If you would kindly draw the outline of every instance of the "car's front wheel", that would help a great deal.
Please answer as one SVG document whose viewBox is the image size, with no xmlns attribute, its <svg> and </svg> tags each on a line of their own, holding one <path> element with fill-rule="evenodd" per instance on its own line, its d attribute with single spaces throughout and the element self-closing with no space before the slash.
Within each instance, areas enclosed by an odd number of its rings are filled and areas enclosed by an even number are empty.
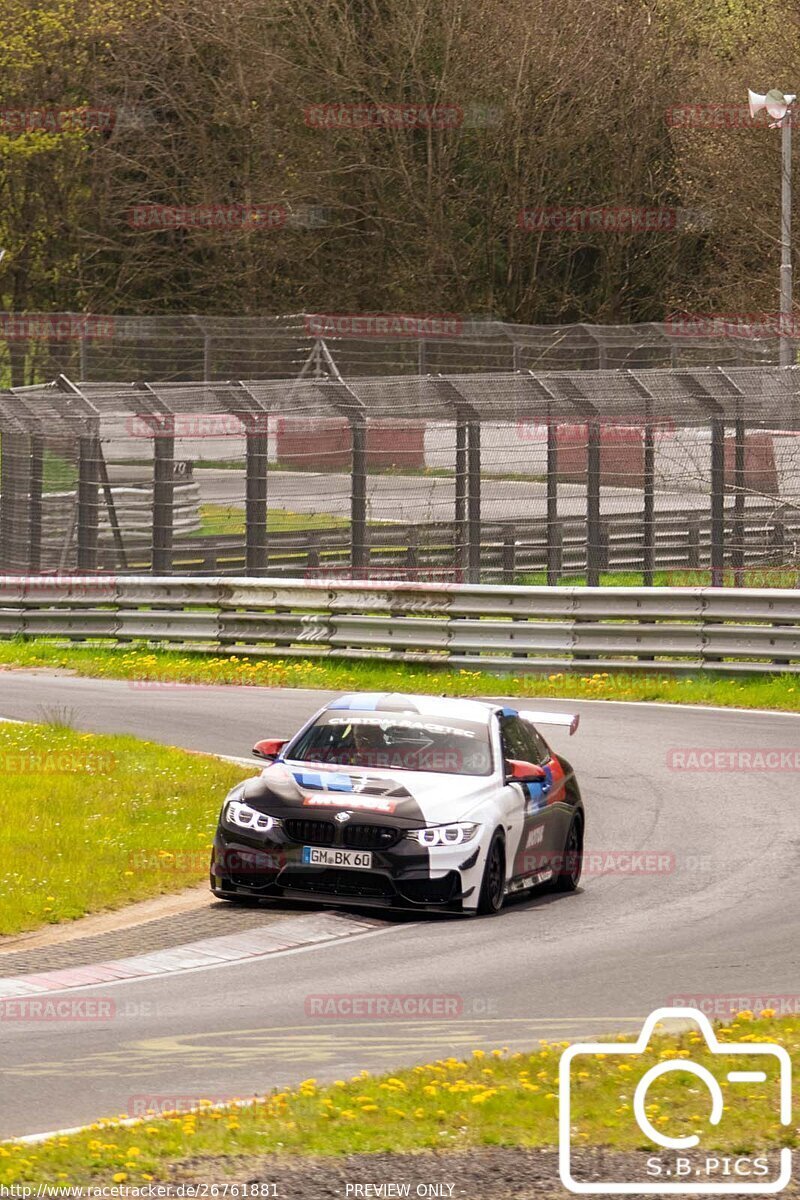
<svg viewBox="0 0 800 1200">
<path fill-rule="evenodd" d="M 486 915 L 496 914 L 502 908 L 505 891 L 505 846 L 503 837 L 498 831 L 494 835 L 487 854 L 478 905 L 478 913 Z"/>
<path fill-rule="evenodd" d="M 553 885 L 553 890 L 560 892 L 572 892 L 576 890 L 580 881 L 582 870 L 583 848 L 583 826 L 581 818 L 577 815 L 573 817 L 568 832 L 564 849 L 563 862 L 560 869 L 557 873 Z"/>
</svg>

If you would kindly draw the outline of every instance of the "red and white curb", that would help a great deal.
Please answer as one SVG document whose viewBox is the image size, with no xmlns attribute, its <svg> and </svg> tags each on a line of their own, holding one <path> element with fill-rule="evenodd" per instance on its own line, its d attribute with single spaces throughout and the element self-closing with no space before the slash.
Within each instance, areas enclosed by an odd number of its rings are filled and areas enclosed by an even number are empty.
<svg viewBox="0 0 800 1200">
<path fill-rule="evenodd" d="M 52 992 L 133 981 L 252 961 L 274 954 L 290 952 L 379 931 L 382 926 L 377 922 L 329 912 L 284 918 L 272 924 L 240 933 L 193 942 L 178 947 L 108 962 L 0 979 L 0 1000 L 42 995 Z"/>
</svg>

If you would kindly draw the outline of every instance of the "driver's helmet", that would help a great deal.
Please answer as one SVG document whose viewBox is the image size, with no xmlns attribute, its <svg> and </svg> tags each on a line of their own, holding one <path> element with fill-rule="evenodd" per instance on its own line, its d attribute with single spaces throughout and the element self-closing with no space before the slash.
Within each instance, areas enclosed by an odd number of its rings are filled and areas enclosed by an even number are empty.
<svg viewBox="0 0 800 1200">
<path fill-rule="evenodd" d="M 377 725 L 355 723 L 353 727 L 353 740 L 356 751 L 361 755 L 375 754 L 385 751 L 386 745 L 382 729 Z"/>
</svg>

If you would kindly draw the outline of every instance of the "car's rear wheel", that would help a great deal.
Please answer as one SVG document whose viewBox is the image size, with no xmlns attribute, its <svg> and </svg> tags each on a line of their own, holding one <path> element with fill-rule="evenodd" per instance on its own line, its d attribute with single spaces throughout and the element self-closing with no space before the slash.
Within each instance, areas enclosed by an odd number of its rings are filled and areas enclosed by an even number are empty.
<svg viewBox="0 0 800 1200">
<path fill-rule="evenodd" d="M 478 905 L 478 913 L 486 915 L 496 914 L 502 908 L 505 891 L 505 848 L 504 839 L 498 831 L 494 836 L 490 845 L 486 860 Z"/>
<path fill-rule="evenodd" d="M 580 816 L 575 815 L 570 825 L 565 843 L 562 866 L 556 875 L 553 885 L 554 890 L 560 892 L 572 892 L 576 890 L 580 881 L 582 870 L 583 848 L 583 825 Z"/>
</svg>

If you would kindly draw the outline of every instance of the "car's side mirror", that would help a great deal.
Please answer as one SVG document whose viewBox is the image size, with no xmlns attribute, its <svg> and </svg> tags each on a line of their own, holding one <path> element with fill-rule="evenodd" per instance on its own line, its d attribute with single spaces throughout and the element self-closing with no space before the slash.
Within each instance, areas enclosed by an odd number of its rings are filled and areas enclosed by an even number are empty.
<svg viewBox="0 0 800 1200">
<path fill-rule="evenodd" d="M 505 763 L 505 782 L 529 783 L 533 782 L 544 783 L 548 775 L 542 766 L 526 761 L 509 759 Z"/>
<path fill-rule="evenodd" d="M 257 742 L 252 749 L 252 756 L 269 761 L 274 761 L 279 755 L 283 747 L 286 745 L 287 739 L 264 739 Z"/>
</svg>

